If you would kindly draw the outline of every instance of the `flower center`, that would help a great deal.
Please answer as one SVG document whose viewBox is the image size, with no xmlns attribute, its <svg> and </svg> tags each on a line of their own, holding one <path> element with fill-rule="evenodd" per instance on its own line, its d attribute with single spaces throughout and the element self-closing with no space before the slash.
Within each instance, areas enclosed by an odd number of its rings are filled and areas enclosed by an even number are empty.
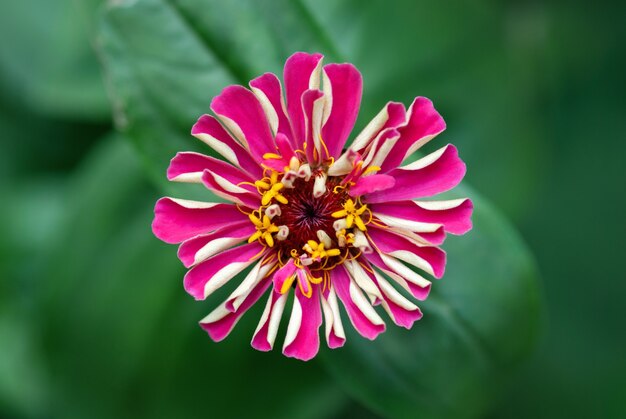
<svg viewBox="0 0 626 419">
<path fill-rule="evenodd" d="M 348 178 L 327 176 L 328 166 L 321 166 L 312 170 L 308 164 L 301 164 L 296 158 L 292 158 L 284 173 L 269 169 L 268 175 L 254 183 L 261 197 L 261 207 L 249 214 L 250 221 L 255 225 L 256 232 L 249 238 L 249 242 L 257 241 L 261 244 L 274 249 L 280 265 L 283 266 L 293 259 L 299 266 L 307 266 L 309 271 L 321 271 L 331 269 L 345 260 L 355 258 L 362 252 L 371 251 L 365 234 L 367 225 L 371 220 L 371 214 L 366 205 L 361 204 L 360 200 L 351 198 L 348 192 L 351 183 Z"/>
<path fill-rule="evenodd" d="M 277 244 L 278 249 L 285 255 L 289 255 L 292 249 L 302 250 L 309 240 L 318 240 L 318 231 L 323 231 L 331 238 L 335 238 L 335 231 L 333 227 L 334 220 L 332 213 L 342 209 L 342 205 L 348 197 L 344 190 L 334 193 L 333 189 L 336 184 L 332 177 L 328 183 L 326 193 L 317 198 L 313 196 L 314 177 L 308 181 L 299 178 L 293 184 L 293 188 L 283 189 L 283 195 L 288 200 L 287 204 L 279 204 L 280 214 L 272 220 L 275 225 L 284 225 L 288 227 L 290 233 L 286 239 Z"/>
</svg>

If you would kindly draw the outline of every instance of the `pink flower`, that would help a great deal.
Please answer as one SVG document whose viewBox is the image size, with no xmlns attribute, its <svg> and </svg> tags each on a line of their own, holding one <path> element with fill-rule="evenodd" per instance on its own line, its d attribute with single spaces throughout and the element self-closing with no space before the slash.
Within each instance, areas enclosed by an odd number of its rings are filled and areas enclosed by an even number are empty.
<svg viewBox="0 0 626 419">
<path fill-rule="evenodd" d="M 285 95 L 279 79 L 269 72 L 249 82 L 250 90 L 240 86 L 228 86 L 210 104 L 215 117 L 203 114 L 191 130 L 193 134 L 229 162 L 192 152 L 178 153 L 172 160 L 166 176 L 172 181 L 201 183 L 227 203 L 209 203 L 164 197 L 156 203 L 153 233 L 166 243 L 181 243 L 177 255 L 189 270 L 184 279 L 184 288 L 200 301 L 248 269 L 244 280 L 232 286 L 231 296 L 199 323 L 215 342 L 227 337 L 241 316 L 264 295 L 268 301 L 252 340 L 252 347 L 265 352 L 272 349 L 289 293 L 295 294 L 282 352 L 287 356 L 309 361 L 319 350 L 319 330 L 324 316 L 326 342 L 331 349 L 342 346 L 346 340 L 339 307 L 342 303 L 354 328 L 364 337 L 374 340 L 386 327 L 375 306 L 381 305 L 393 322 L 408 329 L 423 316 L 419 308 L 396 288 L 400 287 L 420 301 L 427 297 L 432 283 L 414 268 L 436 278 L 443 277 L 446 259 L 444 251 L 439 248 L 447 232 L 460 235 L 471 229 L 472 201 L 465 199 L 441 201 L 421 200 L 456 187 L 466 172 L 454 146 L 448 145 L 403 167 L 405 159 L 445 129 L 445 123 L 428 99 L 418 96 L 407 110 L 401 103 L 389 102 L 353 141 L 346 151 L 342 151 L 354 125 L 361 101 L 362 77 L 353 64 L 322 64 L 322 54 L 294 53 L 284 66 Z"/>
</svg>

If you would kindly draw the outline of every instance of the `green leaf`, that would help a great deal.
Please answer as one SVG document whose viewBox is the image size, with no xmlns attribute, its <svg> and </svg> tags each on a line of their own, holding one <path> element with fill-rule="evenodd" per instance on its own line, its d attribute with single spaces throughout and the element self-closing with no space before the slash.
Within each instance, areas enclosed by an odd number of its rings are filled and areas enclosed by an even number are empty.
<svg viewBox="0 0 626 419">
<path fill-rule="evenodd" d="M 0 74 L 7 90 L 12 93 L 12 102 L 18 101 L 24 103 L 37 112 L 57 117 L 70 117 L 86 120 L 107 120 L 110 110 L 96 56 L 89 42 L 91 15 L 101 0 L 57 0 L 53 2 L 38 0 L 0 2 L 0 38 L 5 41 L 0 51 Z"/>
<path fill-rule="evenodd" d="M 0 310 L 0 404 L 0 415 L 12 417 L 41 417 L 45 415 L 44 407 L 48 394 L 48 380 L 39 326 L 40 318 L 34 306 L 33 290 L 37 288 L 43 265 L 41 255 L 54 246 L 60 233 L 60 222 L 63 218 L 63 205 L 65 185 L 60 179 L 49 176 L 33 176 L 28 178 L 22 178 L 9 186 L 0 181 L 0 195 L 11 198 L 5 200 L 0 208 L 0 219 L 11 221 L 0 224 Z"/>
<path fill-rule="evenodd" d="M 187 133 L 198 116 L 208 111 L 210 99 L 229 83 L 246 84 L 248 79 L 265 71 L 280 72 L 284 59 L 295 50 L 323 51 L 330 61 L 353 61 L 365 76 L 364 103 L 358 125 L 362 125 L 388 100 L 411 100 L 415 95 L 427 93 L 436 99 L 438 92 L 447 92 L 449 100 L 459 95 L 442 87 L 450 77 L 461 87 L 463 83 L 445 61 L 447 56 L 466 50 L 455 42 L 464 34 L 453 30 L 449 36 L 430 39 L 435 56 L 407 53 L 401 46 L 408 36 L 418 37 L 435 28 L 445 12 L 419 17 L 424 25 L 412 25 L 409 1 L 391 11 L 377 3 L 323 1 L 324 7 L 298 1 L 243 1 L 223 2 L 140 0 L 109 5 L 104 11 L 98 43 L 112 88 L 117 123 L 138 148 L 153 178 L 163 186 L 168 161 L 178 150 L 205 150 Z M 436 283 L 431 297 L 422 306 L 426 317 L 409 332 L 390 326 L 386 334 L 373 343 L 351 335 L 345 348 L 325 354 L 325 365 L 347 392 L 383 416 L 476 417 L 488 410 L 511 369 L 527 355 L 533 344 L 538 324 L 539 303 L 535 267 L 528 251 L 508 222 L 471 189 L 459 189 L 476 201 L 475 228 L 464 238 L 450 238 L 446 246 L 449 254 L 448 273 L 441 283 Z M 477 27 L 494 17 L 479 7 L 462 16 Z M 480 72 L 483 58 L 465 53 L 460 58 L 472 72 Z M 421 81 L 413 72 L 428 76 L 420 90 Z M 380 32 L 389 35 L 383 39 L 374 39 Z M 471 39 L 477 46 L 485 39 Z"/>
</svg>

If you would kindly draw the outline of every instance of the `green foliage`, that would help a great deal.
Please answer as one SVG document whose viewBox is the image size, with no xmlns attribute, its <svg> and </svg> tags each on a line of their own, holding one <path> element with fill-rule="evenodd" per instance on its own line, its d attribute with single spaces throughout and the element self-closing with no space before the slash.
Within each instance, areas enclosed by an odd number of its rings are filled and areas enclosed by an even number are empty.
<svg viewBox="0 0 626 419">
<path fill-rule="evenodd" d="M 93 120 L 107 120 L 110 109 L 102 82 L 97 60 L 91 50 L 90 39 L 93 14 L 100 0 L 57 0 L 53 1 L 24 0 L 0 2 L 0 37 L 3 41 L 0 50 L 0 86 L 12 92 L 19 102 L 45 114 L 60 117 Z"/>
</svg>

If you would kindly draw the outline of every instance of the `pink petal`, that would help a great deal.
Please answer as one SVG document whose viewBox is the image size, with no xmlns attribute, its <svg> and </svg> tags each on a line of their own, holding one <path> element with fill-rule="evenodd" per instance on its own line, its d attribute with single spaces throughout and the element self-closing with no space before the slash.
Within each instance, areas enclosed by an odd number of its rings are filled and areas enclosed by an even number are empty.
<svg viewBox="0 0 626 419">
<path fill-rule="evenodd" d="M 325 152 L 322 148 L 319 140 L 320 136 L 323 111 L 324 94 L 318 90 L 306 90 L 302 96 L 302 105 L 305 124 L 305 138 L 307 145 L 306 152 L 309 163 L 320 162 L 321 152 L 325 156 Z"/>
<path fill-rule="evenodd" d="M 278 172 L 286 172 L 285 167 L 289 166 L 290 162 L 293 157 L 298 157 L 292 147 L 290 140 L 282 133 L 277 133 L 275 140 L 276 144 L 280 158 L 275 158 L 275 156 L 269 157 L 263 161 L 263 166 L 269 168 Z"/>
<path fill-rule="evenodd" d="M 355 329 L 364 337 L 372 340 L 385 330 L 385 325 L 366 300 L 361 291 L 354 281 L 348 274 L 343 266 L 334 268 L 331 272 L 331 278 L 332 284 L 337 293 L 337 295 L 342 302 Z"/>
<path fill-rule="evenodd" d="M 288 293 L 282 294 L 272 291 L 264 311 L 251 342 L 252 347 L 260 351 L 264 351 L 264 352 L 272 350 L 286 301 L 289 294 Z"/>
<path fill-rule="evenodd" d="M 286 165 L 285 165 L 283 160 L 273 159 L 267 159 L 263 161 L 263 166 L 268 168 L 277 172 L 283 172 Z"/>
<path fill-rule="evenodd" d="M 171 161 L 167 171 L 167 176 L 168 180 L 186 182 L 196 182 L 201 183 L 201 179 L 203 172 L 207 169 L 217 173 L 236 184 L 243 182 L 251 182 L 255 180 L 248 173 L 220 160 L 199 153 L 191 152 L 179 152 Z"/>
<path fill-rule="evenodd" d="M 274 288 L 274 292 L 279 293 L 281 292 L 284 282 L 289 278 L 294 275 L 297 269 L 293 259 L 291 257 L 288 262 L 282 267 L 276 271 L 273 277 Z"/>
<path fill-rule="evenodd" d="M 443 226 L 441 226 L 434 231 L 430 232 L 420 232 L 415 234 L 428 243 L 435 246 L 440 245 L 444 242 L 446 237 L 446 233 Z"/>
<path fill-rule="evenodd" d="M 251 88 L 260 101 L 262 105 L 267 101 L 265 106 L 271 106 L 276 118 L 276 125 L 275 132 L 283 134 L 289 139 L 293 138 L 290 122 L 287 116 L 283 96 L 282 88 L 278 77 L 272 73 L 266 73 L 249 82 Z M 265 113 L 268 113 L 267 108 Z"/>
<path fill-rule="evenodd" d="M 329 97 L 330 113 L 322 129 L 322 137 L 332 157 L 338 158 L 350 133 L 352 130 L 357 117 L 362 97 L 362 78 L 360 72 L 351 64 L 330 64 L 323 67 L 325 77 L 324 90 L 325 94 Z"/>
<path fill-rule="evenodd" d="M 246 239 L 256 232 L 256 228 L 248 219 L 241 222 L 230 224 L 219 229 L 209 234 L 197 236 L 183 242 L 179 247 L 178 254 L 179 258 L 187 268 L 204 260 L 207 258 L 234 246 Z"/>
<path fill-rule="evenodd" d="M 260 297 L 264 294 L 271 284 L 270 280 L 267 278 L 257 284 L 250 292 L 236 312 L 228 311 L 223 304 L 212 313 L 200 322 L 200 326 L 207 332 L 212 340 L 219 342 L 227 337 L 243 314 L 258 301 Z"/>
<path fill-rule="evenodd" d="M 344 346 L 346 338 L 344 337 L 339 337 L 334 329 L 331 329 L 331 331 L 328 336 L 327 339 L 327 343 L 329 348 L 334 349 Z"/>
<path fill-rule="evenodd" d="M 256 260 L 260 258 L 265 248 L 256 242 L 255 242 L 238 247 L 229 249 L 206 260 L 197 265 L 188 271 L 184 278 L 184 284 L 185 290 L 197 300 L 202 300 L 242 271 Z"/>
<path fill-rule="evenodd" d="M 402 236 L 393 233 L 393 231 L 373 226 L 372 228 L 368 228 L 368 232 L 372 241 L 380 251 L 391 256 L 396 257 L 419 268 L 424 270 L 437 278 L 441 278 L 445 270 L 446 256 L 444 251 L 435 246 L 419 246 Z"/>
<path fill-rule="evenodd" d="M 292 156 L 296 156 L 296 155 L 289 139 L 283 134 L 279 132 L 275 139 L 278 150 L 287 166 Z"/>
<path fill-rule="evenodd" d="M 302 52 L 297 52 L 288 58 L 284 67 L 284 79 L 287 103 L 287 108 L 295 140 L 294 143 L 299 149 L 305 140 L 305 125 L 301 102 L 302 95 L 306 90 L 319 88 L 319 74 L 321 63 L 323 56 L 320 54 L 309 54 Z"/>
<path fill-rule="evenodd" d="M 192 135 L 204 142 L 214 150 L 236 166 L 249 173 L 255 179 L 260 179 L 263 175 L 262 169 L 243 146 L 234 140 L 215 118 L 209 115 L 203 115 L 198 120 L 192 129 Z"/>
<path fill-rule="evenodd" d="M 397 232 L 403 232 L 400 234 L 420 244 L 427 245 L 437 245 L 442 244 L 446 237 L 446 233 L 442 224 L 424 222 L 401 218 L 396 217 L 391 215 L 372 211 L 377 223 L 381 223 Z M 395 203 L 392 202 L 378 205 L 378 207 L 385 205 L 391 205 Z M 411 201 L 400 201 L 403 202 L 413 202 Z M 375 206 L 373 204 L 370 209 Z"/>
<path fill-rule="evenodd" d="M 414 322 L 419 320 L 424 316 L 420 309 L 416 305 L 415 309 L 408 309 L 400 305 L 390 298 L 384 293 L 385 299 L 385 307 L 392 319 L 395 324 L 399 326 L 403 327 L 407 329 L 411 329 Z"/>
<path fill-rule="evenodd" d="M 395 184 L 395 179 L 391 176 L 383 174 L 378 174 L 358 178 L 356 184 L 349 189 L 350 196 L 357 197 L 365 194 L 369 194 L 374 192 L 383 191 L 393 187 Z"/>
<path fill-rule="evenodd" d="M 472 228 L 471 216 L 473 211 L 473 203 L 468 199 L 459 199 L 450 201 L 426 201 L 422 202 L 408 201 L 387 202 L 378 204 L 373 204 L 370 208 L 374 214 L 383 214 L 404 220 L 420 223 L 426 223 L 439 224 L 443 225 L 445 231 L 454 234 L 464 234 Z"/>
<path fill-rule="evenodd" d="M 434 108 L 433 104 L 429 99 L 422 97 L 417 97 L 414 101 L 409 109 L 408 123 L 399 129 L 401 135 L 392 152 L 387 159 L 382 167 L 383 173 L 398 167 L 404 160 L 408 156 L 432 139 L 447 128 L 445 122 L 441 116 Z"/>
<path fill-rule="evenodd" d="M 152 229 L 155 236 L 167 243 L 179 243 L 201 234 L 205 234 L 223 226 L 240 221 L 247 220 L 246 216 L 239 211 L 234 205 L 221 203 L 208 203 L 164 197 L 158 200 L 154 208 L 155 217 L 152 224 Z"/>
<path fill-rule="evenodd" d="M 368 124 L 361 133 L 359 133 L 351 145 L 350 148 L 356 151 L 361 151 L 365 149 L 384 129 L 395 128 L 405 124 L 406 120 L 406 113 L 404 105 L 402 103 L 392 102 L 388 102 L 385 106 Z"/>
<path fill-rule="evenodd" d="M 283 348 L 283 355 L 295 358 L 305 361 L 312 359 L 317 353 L 319 349 L 319 328 L 322 322 L 319 293 L 319 286 L 314 289 L 310 299 L 303 295 L 298 287 L 296 287 L 293 307 Z"/>
<path fill-rule="evenodd" d="M 387 128 L 382 130 L 370 145 L 364 151 L 364 166 L 374 166 L 378 167 L 382 166 L 386 158 L 393 148 L 401 135 L 398 130 L 394 128 Z"/>
<path fill-rule="evenodd" d="M 224 307 L 231 312 L 236 312 L 250 292 L 256 285 L 267 277 L 272 271 L 275 265 L 275 261 L 268 260 L 266 251 L 266 256 L 251 269 L 237 287 L 224 302 Z"/>
<path fill-rule="evenodd" d="M 202 181 L 206 187 L 217 195 L 234 203 L 242 205 L 252 209 L 258 209 L 261 202 L 261 197 L 259 193 L 249 185 L 245 185 L 239 186 L 229 181 L 230 180 L 214 172 L 206 170 L 202 176 Z"/>
<path fill-rule="evenodd" d="M 381 270 L 408 291 L 416 298 L 421 301 L 425 300 L 428 296 L 430 292 L 431 286 L 430 282 L 426 280 L 421 281 L 417 281 L 413 278 L 406 276 L 402 276 L 396 272 L 383 261 L 380 255 L 376 252 L 362 256 L 368 261 L 368 262 Z M 412 276 L 420 276 L 415 274 Z"/>
<path fill-rule="evenodd" d="M 393 320 L 396 325 L 410 329 L 414 322 L 422 318 L 422 313 L 420 309 L 401 295 L 383 276 L 377 273 L 368 265 L 370 271 L 363 270 L 379 290 L 383 298 L 380 302 Z M 364 259 L 360 262 L 370 265 Z"/>
<path fill-rule="evenodd" d="M 332 349 L 340 347 L 344 345 L 346 340 L 344 331 L 339 311 L 336 294 L 332 285 L 322 292 L 322 306 L 325 319 L 325 323 L 326 329 L 325 333 L 328 346 Z"/>
<path fill-rule="evenodd" d="M 257 162 L 262 162 L 262 155 L 276 151 L 267 117 L 260 103 L 253 93 L 242 86 L 234 85 L 225 88 L 220 95 L 214 98 L 211 103 L 211 108 L 221 121 L 250 152 Z"/>
<path fill-rule="evenodd" d="M 465 164 L 459 159 L 457 150 L 452 144 L 440 149 L 409 165 L 391 171 L 386 174 L 394 177 L 396 181 L 395 186 L 391 189 L 366 195 L 367 204 L 415 199 L 435 195 L 449 190 L 456 186 L 464 177 L 466 169 Z"/>
<path fill-rule="evenodd" d="M 360 149 L 357 153 L 354 148 L 350 148 L 336 160 L 329 170 L 329 174 L 334 176 L 346 174 L 352 171 L 356 171 L 357 178 L 363 170 L 372 166 L 380 168 L 386 157 L 392 149 L 395 143 L 399 139 L 400 133 L 394 128 L 385 128 L 377 134 L 373 141 L 369 141 L 364 148 Z M 357 168 L 358 160 L 362 160 L 362 167 Z M 348 179 L 352 181 L 355 179 Z"/>
<path fill-rule="evenodd" d="M 313 292 L 311 283 L 308 281 L 306 273 L 303 269 L 297 269 L 296 274 L 298 282 L 298 288 L 302 291 L 305 296 L 310 294 Z"/>
</svg>

